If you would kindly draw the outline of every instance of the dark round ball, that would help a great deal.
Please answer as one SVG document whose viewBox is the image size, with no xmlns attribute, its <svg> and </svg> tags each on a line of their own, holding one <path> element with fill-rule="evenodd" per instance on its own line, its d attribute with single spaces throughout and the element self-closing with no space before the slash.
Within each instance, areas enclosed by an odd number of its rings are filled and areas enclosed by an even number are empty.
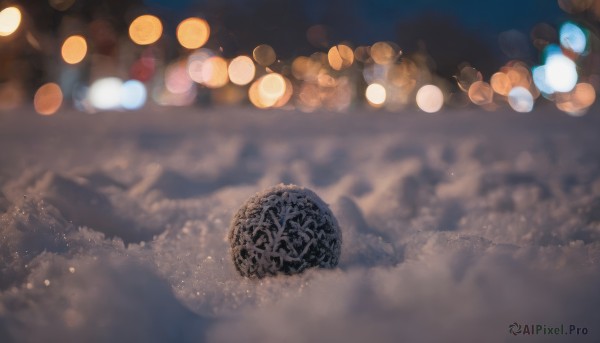
<svg viewBox="0 0 600 343">
<path fill-rule="evenodd" d="M 281 273 L 289 275 L 299 273 L 310 267 L 332 268 L 336 266 L 340 256 L 342 237 L 337 221 L 328 207 L 314 192 L 298 186 L 280 184 L 253 196 L 239 209 L 232 221 L 229 234 L 233 261 L 236 268 L 242 276 L 260 278 Z"/>
</svg>

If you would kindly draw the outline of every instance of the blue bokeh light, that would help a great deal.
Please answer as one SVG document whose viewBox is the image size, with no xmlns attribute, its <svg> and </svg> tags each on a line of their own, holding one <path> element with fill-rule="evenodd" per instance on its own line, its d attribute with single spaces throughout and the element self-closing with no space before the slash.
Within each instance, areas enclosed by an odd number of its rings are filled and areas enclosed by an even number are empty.
<svg viewBox="0 0 600 343">
<path fill-rule="evenodd" d="M 143 107 L 146 102 L 147 98 L 147 92 L 146 88 L 143 83 L 137 80 L 127 80 L 121 87 L 121 96 L 120 103 L 122 108 L 129 110 L 134 110 Z"/>
<path fill-rule="evenodd" d="M 515 111 L 523 113 L 530 112 L 532 111 L 534 104 L 534 99 L 531 93 L 526 88 L 518 86 L 513 88 L 510 92 L 508 96 L 508 100 L 509 104 Z"/>
<path fill-rule="evenodd" d="M 559 32 L 560 42 L 563 47 L 572 51 L 578 54 L 582 54 L 586 51 L 587 45 L 587 36 L 583 29 L 578 26 L 572 22 L 565 22 L 561 27 Z"/>
</svg>

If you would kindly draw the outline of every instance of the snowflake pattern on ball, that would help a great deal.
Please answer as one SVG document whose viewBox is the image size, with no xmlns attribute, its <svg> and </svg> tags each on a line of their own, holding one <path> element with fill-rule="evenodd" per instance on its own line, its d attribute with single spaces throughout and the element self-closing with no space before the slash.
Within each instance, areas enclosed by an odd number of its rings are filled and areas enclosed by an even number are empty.
<svg viewBox="0 0 600 343">
<path fill-rule="evenodd" d="M 314 192 L 299 186 L 281 184 L 252 196 L 238 211 L 231 223 L 229 238 L 234 265 L 242 276 L 259 278 L 280 273 L 289 275 L 299 273 L 310 267 L 332 268 L 336 266 L 340 257 L 342 238 L 337 221 L 328 207 Z"/>
</svg>

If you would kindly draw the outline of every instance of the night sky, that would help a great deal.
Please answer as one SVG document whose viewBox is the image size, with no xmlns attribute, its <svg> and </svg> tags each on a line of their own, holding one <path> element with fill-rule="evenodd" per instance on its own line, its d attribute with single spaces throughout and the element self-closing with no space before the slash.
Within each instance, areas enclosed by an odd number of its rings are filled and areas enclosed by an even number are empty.
<svg viewBox="0 0 600 343">
<path fill-rule="evenodd" d="M 543 22 L 556 26 L 567 18 L 554 0 L 349 0 L 306 0 L 302 1 L 282 0 L 144 0 L 149 8 L 165 17 L 171 17 L 174 23 L 192 13 L 206 17 L 218 28 L 214 34 L 216 43 L 223 47 L 225 55 L 247 51 L 257 44 L 268 43 L 275 47 L 283 58 L 299 54 L 308 54 L 315 48 L 306 42 L 305 31 L 310 25 L 321 24 L 328 28 L 328 44 L 346 41 L 355 45 L 372 43 L 383 40 L 395 41 L 406 52 L 425 49 L 432 58 L 439 62 L 438 71 L 444 74 L 453 74 L 457 65 L 463 62 L 473 63 L 484 71 L 490 71 L 514 57 L 535 63 L 538 55 L 529 42 L 529 33 L 535 25 Z M 513 55 L 504 53 L 500 41 L 507 32 L 511 33 L 510 41 L 520 46 L 509 48 L 519 53 Z"/>
<path fill-rule="evenodd" d="M 554 0 L 409 0 L 305 0 L 300 2 L 304 13 L 298 14 L 304 16 L 313 24 L 324 24 L 332 26 L 337 34 L 358 43 L 367 43 L 377 40 L 394 38 L 394 27 L 398 22 L 409 21 L 426 13 L 438 13 L 453 17 L 468 29 L 476 30 L 485 35 L 497 34 L 508 29 L 528 30 L 539 22 L 557 23 L 564 19 L 565 15 Z M 201 10 L 216 4 L 228 4 L 238 8 L 250 8 L 263 0 L 144 0 L 145 4 L 151 7 L 182 12 L 192 9 Z M 359 22 L 340 22 L 335 20 L 336 13 L 342 16 L 353 16 Z M 271 0 L 272 3 L 286 2 L 281 0 Z"/>
</svg>

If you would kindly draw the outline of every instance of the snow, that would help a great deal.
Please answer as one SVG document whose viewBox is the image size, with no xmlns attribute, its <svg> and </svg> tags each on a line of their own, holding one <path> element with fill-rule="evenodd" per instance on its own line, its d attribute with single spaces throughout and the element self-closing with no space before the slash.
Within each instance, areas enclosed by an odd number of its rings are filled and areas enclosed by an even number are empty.
<svg viewBox="0 0 600 343">
<path fill-rule="evenodd" d="M 254 341 L 266 342 L 463 341 L 511 342 L 519 339 L 507 333 L 511 322 L 551 325 L 572 324 L 590 329 L 588 336 L 530 336 L 527 342 L 599 341 L 600 303 L 600 120 L 593 109 L 586 117 L 574 118 L 542 106 L 529 113 L 514 113 L 505 109 L 492 113 L 475 110 L 389 113 L 358 109 L 348 113 L 269 111 L 217 107 L 209 109 L 157 109 L 89 114 L 64 112 L 51 117 L 36 116 L 31 109 L 0 114 L 0 342 L 81 341 L 207 342 Z M 232 217 L 249 196 L 279 183 L 294 183 L 311 189 L 331 207 L 344 236 L 338 269 L 310 269 L 299 275 L 249 279 L 239 276 L 231 260 L 227 233 Z"/>
</svg>

